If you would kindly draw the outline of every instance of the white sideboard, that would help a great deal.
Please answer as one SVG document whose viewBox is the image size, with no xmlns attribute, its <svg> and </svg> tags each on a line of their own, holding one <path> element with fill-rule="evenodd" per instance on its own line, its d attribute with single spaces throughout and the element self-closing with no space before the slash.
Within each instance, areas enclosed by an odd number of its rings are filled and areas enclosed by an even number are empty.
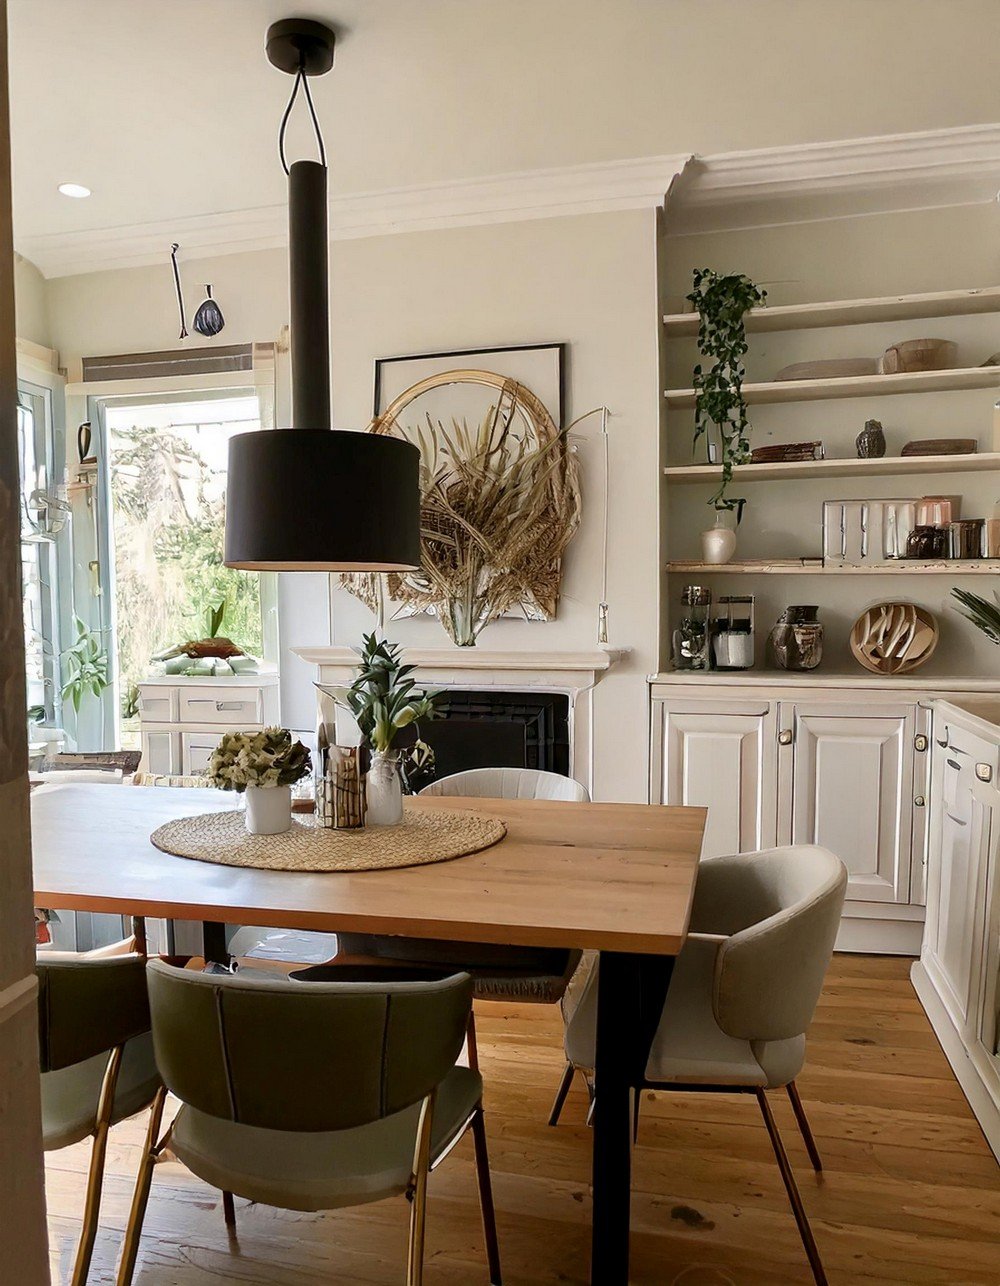
<svg viewBox="0 0 1000 1286">
<path fill-rule="evenodd" d="M 994 1151 L 1000 1156 L 1000 791 L 1000 701 L 943 702 L 935 704 L 928 861 L 926 930 L 920 957 L 911 970 L 913 984 L 953 1069 Z"/>
<path fill-rule="evenodd" d="M 706 806 L 709 810 L 704 857 L 794 843 L 820 843 L 840 855 L 851 871 L 838 950 L 918 955 L 923 933 L 933 699 L 943 693 L 973 697 L 981 693 L 1000 693 L 1000 684 L 966 680 L 891 680 L 746 671 L 738 673 L 665 673 L 651 677 L 650 802 Z"/>
<path fill-rule="evenodd" d="M 141 770 L 158 774 L 196 775 L 205 771 L 211 752 L 226 730 L 255 730 L 279 723 L 279 681 L 276 673 L 228 678 L 188 678 L 177 676 L 144 680 L 139 686 L 139 703 L 142 757 Z"/>
</svg>

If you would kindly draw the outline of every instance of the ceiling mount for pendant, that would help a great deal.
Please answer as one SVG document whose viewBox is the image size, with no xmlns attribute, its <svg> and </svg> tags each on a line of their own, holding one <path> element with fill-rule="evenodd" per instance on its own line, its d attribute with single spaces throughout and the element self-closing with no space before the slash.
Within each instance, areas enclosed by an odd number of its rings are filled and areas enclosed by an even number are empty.
<svg viewBox="0 0 1000 1286">
<path fill-rule="evenodd" d="M 271 64 L 283 72 L 294 75 L 301 71 L 308 76 L 324 75 L 332 68 L 334 60 L 335 36 L 333 31 L 323 23 L 303 18 L 291 18 L 275 22 L 269 27 L 266 38 L 266 53 Z"/>
</svg>

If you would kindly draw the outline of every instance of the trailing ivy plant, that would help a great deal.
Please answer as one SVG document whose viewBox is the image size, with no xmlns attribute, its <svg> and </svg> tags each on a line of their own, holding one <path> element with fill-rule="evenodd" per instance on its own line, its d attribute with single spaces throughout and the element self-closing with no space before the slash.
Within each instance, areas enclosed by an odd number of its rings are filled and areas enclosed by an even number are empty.
<svg viewBox="0 0 1000 1286">
<path fill-rule="evenodd" d="M 746 312 L 765 303 L 767 293 L 742 274 L 722 274 L 704 267 L 693 273 L 693 290 L 687 297 L 699 313 L 698 348 L 703 357 L 714 359 L 707 371 L 701 363 L 695 366 L 693 381 L 696 396 L 694 442 L 707 433 L 711 424 L 717 426 L 721 442 L 721 474 L 719 486 L 708 502 L 716 509 L 741 512 L 745 501 L 727 496 L 735 465 L 748 461 L 750 425 L 742 392 L 745 371 L 742 360 L 748 350 L 744 321 Z"/>
</svg>

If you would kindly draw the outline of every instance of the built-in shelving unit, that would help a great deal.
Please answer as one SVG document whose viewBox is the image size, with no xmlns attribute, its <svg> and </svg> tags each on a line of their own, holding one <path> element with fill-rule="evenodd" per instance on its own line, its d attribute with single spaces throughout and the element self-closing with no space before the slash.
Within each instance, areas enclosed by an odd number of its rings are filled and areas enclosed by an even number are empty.
<svg viewBox="0 0 1000 1286">
<path fill-rule="evenodd" d="M 979 289 L 936 292 L 865 299 L 772 306 L 751 310 L 746 319 L 746 329 L 749 334 L 799 329 L 818 328 L 978 314 L 1000 311 L 1000 286 Z M 663 322 L 668 338 L 697 336 L 699 322 L 697 313 L 664 314 Z"/>
<path fill-rule="evenodd" d="M 671 573 L 704 575 L 708 574 L 839 575 L 909 575 L 946 574 L 953 577 L 982 574 L 1000 575 L 1000 559 L 970 561 L 950 560 L 923 561 L 902 559 L 891 563 L 856 565 L 825 565 L 820 562 L 800 559 L 771 559 L 767 560 L 742 560 L 721 564 L 710 564 L 698 561 L 672 561 L 666 564 L 666 570 Z"/>
<path fill-rule="evenodd" d="M 746 405 L 774 404 L 843 398 L 878 397 L 887 395 L 991 388 L 1000 385 L 1000 367 L 988 366 L 909 373 L 747 383 L 742 386 Z M 666 389 L 665 398 L 669 409 L 694 409 L 696 397 L 695 389 Z"/>
<path fill-rule="evenodd" d="M 930 473 L 937 474 L 1000 470 L 1000 452 L 932 456 L 899 456 L 864 459 L 854 458 L 831 458 L 819 460 L 773 462 L 738 466 L 734 471 L 734 477 L 741 483 L 770 480 L 821 480 L 826 478 L 899 476 Z M 672 483 L 691 484 L 717 482 L 719 474 L 718 464 L 666 466 L 663 473 Z"/>
</svg>

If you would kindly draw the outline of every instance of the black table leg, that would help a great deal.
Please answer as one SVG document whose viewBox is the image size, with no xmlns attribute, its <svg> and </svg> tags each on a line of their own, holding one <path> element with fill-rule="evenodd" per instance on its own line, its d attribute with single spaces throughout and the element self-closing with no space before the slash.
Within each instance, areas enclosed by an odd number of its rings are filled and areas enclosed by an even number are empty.
<svg viewBox="0 0 1000 1286">
<path fill-rule="evenodd" d="M 202 926 L 203 944 L 203 953 L 206 963 L 214 963 L 229 966 L 230 958 L 226 949 L 225 930 L 225 924 L 218 922 L 203 922 Z"/>
<path fill-rule="evenodd" d="M 639 956 L 613 952 L 601 952 L 598 983 L 593 1158 L 593 1214 L 591 1280 L 593 1286 L 628 1286 L 632 1126 L 632 1095 L 642 1083 L 646 1062 L 668 987 L 673 961 L 668 957 Z"/>
</svg>

